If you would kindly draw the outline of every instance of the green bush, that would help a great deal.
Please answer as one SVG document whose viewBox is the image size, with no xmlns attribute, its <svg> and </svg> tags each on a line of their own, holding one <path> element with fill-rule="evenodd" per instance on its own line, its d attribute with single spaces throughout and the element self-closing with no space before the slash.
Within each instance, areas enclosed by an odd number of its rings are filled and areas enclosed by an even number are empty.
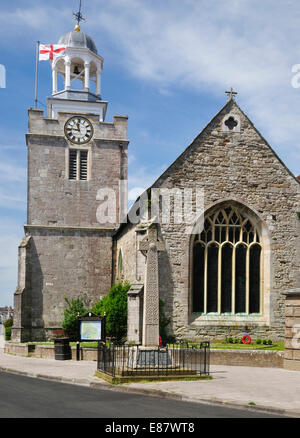
<svg viewBox="0 0 300 438">
<path fill-rule="evenodd" d="M 228 337 L 227 340 L 228 343 L 232 344 L 233 342 L 233 338 L 232 337 Z"/>
<path fill-rule="evenodd" d="M 11 336 L 13 323 L 13 319 L 12 318 L 8 318 L 3 324 L 5 333 L 5 340 L 7 341 L 11 340 Z"/>
<path fill-rule="evenodd" d="M 267 340 L 265 339 L 263 339 L 262 343 L 265 345 L 267 345 Z"/>
<path fill-rule="evenodd" d="M 108 295 L 104 297 L 94 305 L 91 311 L 96 314 L 102 316 L 106 313 L 106 334 L 112 338 L 116 342 L 122 342 L 127 333 L 127 293 L 130 289 L 130 285 L 126 280 L 124 283 L 120 282 L 113 285 L 109 291 Z"/>
<path fill-rule="evenodd" d="M 268 339 L 267 341 L 267 345 L 272 345 L 273 344 L 271 339 Z"/>
<path fill-rule="evenodd" d="M 78 313 L 81 315 L 85 315 L 88 311 L 84 303 L 84 298 L 74 298 L 71 300 L 65 297 L 65 300 L 67 304 L 67 307 L 64 312 L 64 319 L 62 323 L 62 327 L 67 335 L 71 341 L 77 341 L 77 326 L 78 328 L 77 317 Z"/>
<path fill-rule="evenodd" d="M 10 327 L 14 326 L 13 325 L 13 320 L 14 319 L 10 318 L 6 320 L 3 324 L 5 328 Z"/>
<path fill-rule="evenodd" d="M 5 340 L 7 341 L 11 340 L 11 336 L 12 328 L 11 326 L 7 326 L 9 327 L 5 327 Z"/>
<path fill-rule="evenodd" d="M 259 345 L 262 343 L 262 340 L 258 338 L 256 341 L 256 344 Z"/>
</svg>

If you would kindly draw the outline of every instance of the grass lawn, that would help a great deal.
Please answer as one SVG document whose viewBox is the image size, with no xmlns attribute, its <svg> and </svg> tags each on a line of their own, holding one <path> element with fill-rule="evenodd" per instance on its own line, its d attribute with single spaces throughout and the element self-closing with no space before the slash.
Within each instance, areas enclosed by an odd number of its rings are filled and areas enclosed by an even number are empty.
<svg viewBox="0 0 300 438">
<path fill-rule="evenodd" d="M 280 351 L 284 351 L 284 342 L 280 342 L 274 343 L 271 345 L 266 345 L 262 344 L 258 345 L 254 343 L 249 345 L 243 344 L 234 344 L 222 342 L 217 342 L 215 343 L 211 343 L 210 345 L 211 349 L 221 349 L 242 350 L 265 350 Z"/>
<path fill-rule="evenodd" d="M 210 342 L 210 349 L 243 350 L 263 350 L 280 351 L 284 351 L 284 342 L 277 342 L 270 345 L 266 345 L 262 344 L 258 345 L 254 343 L 248 345 L 246 344 L 240 344 L 228 343 L 220 341 L 221 342 Z M 97 342 L 81 342 L 79 347 L 97 348 Z M 29 345 L 38 345 L 53 346 L 55 342 L 28 342 Z M 189 347 L 195 346 L 196 348 L 200 345 L 196 343 L 188 342 Z M 76 346 L 76 342 L 70 342 L 70 346 L 72 347 Z M 168 346 L 172 348 L 172 345 Z"/>
<path fill-rule="evenodd" d="M 28 345 L 41 345 L 50 346 L 54 346 L 54 341 L 50 341 L 48 342 L 28 342 Z M 97 342 L 81 342 L 80 345 L 82 347 L 92 347 L 94 348 L 98 346 Z M 72 347 L 77 345 L 77 343 L 75 342 L 70 342 L 70 346 Z"/>
</svg>

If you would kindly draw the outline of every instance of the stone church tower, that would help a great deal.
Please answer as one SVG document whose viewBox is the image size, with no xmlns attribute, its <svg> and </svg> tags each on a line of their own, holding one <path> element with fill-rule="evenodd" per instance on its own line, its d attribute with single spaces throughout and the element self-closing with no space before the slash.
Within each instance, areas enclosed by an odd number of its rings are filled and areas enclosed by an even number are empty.
<svg viewBox="0 0 300 438">
<path fill-rule="evenodd" d="M 120 180 L 127 180 L 127 116 L 115 116 L 113 122 L 105 122 L 107 103 L 101 99 L 101 78 L 103 59 L 98 53 L 94 41 L 76 25 L 75 30 L 61 37 L 58 43 L 66 47 L 65 52 L 51 60 L 52 76 L 52 95 L 47 101 L 47 116 L 40 110 L 29 109 L 29 125 L 26 139 L 28 150 L 28 182 L 27 223 L 24 228 L 25 236 L 19 247 L 19 262 L 18 285 L 14 297 L 15 316 L 12 337 L 14 341 L 44 340 L 52 337 L 54 329 L 60 328 L 66 303 L 64 298 L 86 296 L 92 304 L 108 293 L 112 280 L 112 236 L 117 225 L 119 212 L 117 208 L 114 220 L 102 223 L 96 210 L 104 199 L 98 192 L 104 189 L 114 191 L 117 205 L 126 204 L 126 200 L 120 197 Z M 58 76 L 64 80 L 63 90 L 58 90 Z"/>
</svg>

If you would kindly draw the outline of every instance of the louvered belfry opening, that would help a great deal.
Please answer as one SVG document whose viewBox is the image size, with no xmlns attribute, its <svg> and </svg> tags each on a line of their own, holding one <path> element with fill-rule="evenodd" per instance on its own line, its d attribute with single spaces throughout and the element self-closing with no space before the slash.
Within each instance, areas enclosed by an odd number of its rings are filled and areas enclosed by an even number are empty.
<svg viewBox="0 0 300 438">
<path fill-rule="evenodd" d="M 88 180 L 88 151 L 86 150 L 82 150 L 70 149 L 69 152 L 69 179 L 72 180 Z"/>
<path fill-rule="evenodd" d="M 258 231 L 250 220 L 234 206 L 228 206 L 217 210 L 205 217 L 204 228 L 201 234 L 195 236 L 193 244 L 193 260 L 192 267 L 193 291 L 192 304 L 194 313 L 211 314 L 261 314 L 261 290 L 262 250 L 261 241 Z"/>
<path fill-rule="evenodd" d="M 87 163 L 88 155 L 88 151 L 80 151 L 80 180 L 87 180 L 88 172 L 88 161 Z"/>
<path fill-rule="evenodd" d="M 69 153 L 69 179 L 74 180 L 78 179 L 77 178 L 77 151 L 75 150 L 70 150 Z"/>
</svg>

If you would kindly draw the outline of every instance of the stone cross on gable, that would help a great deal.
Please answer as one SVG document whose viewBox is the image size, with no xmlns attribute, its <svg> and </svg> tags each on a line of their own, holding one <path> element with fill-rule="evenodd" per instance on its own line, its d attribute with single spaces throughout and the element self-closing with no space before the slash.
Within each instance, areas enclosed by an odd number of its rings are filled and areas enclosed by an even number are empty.
<svg viewBox="0 0 300 438">
<path fill-rule="evenodd" d="M 158 268 L 158 252 L 165 249 L 163 242 L 158 239 L 157 231 L 156 227 L 154 228 L 149 227 L 147 235 L 139 244 L 139 250 L 143 252 L 147 256 L 146 267 L 146 272 L 144 286 L 143 324 L 142 346 L 147 347 L 159 347 L 159 291 Z"/>
<path fill-rule="evenodd" d="M 233 89 L 231 86 L 230 91 L 228 91 L 224 92 L 228 95 L 228 102 L 232 100 L 233 100 L 234 96 L 235 96 L 239 93 L 233 91 Z"/>
</svg>

